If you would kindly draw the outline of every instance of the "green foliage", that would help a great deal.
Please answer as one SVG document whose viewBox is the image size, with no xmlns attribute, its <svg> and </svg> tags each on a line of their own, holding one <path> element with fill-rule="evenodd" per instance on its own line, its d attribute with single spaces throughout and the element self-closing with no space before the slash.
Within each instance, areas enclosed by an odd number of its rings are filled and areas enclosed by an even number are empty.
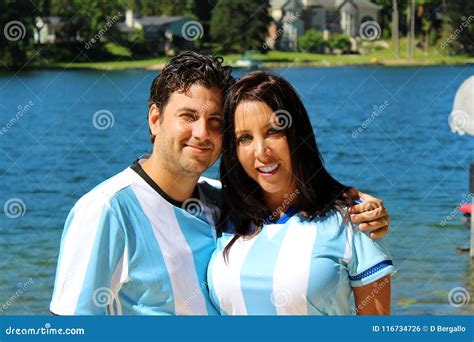
<svg viewBox="0 0 474 342">
<path fill-rule="evenodd" d="M 33 45 L 32 43 L 34 31 L 34 26 L 33 22 L 34 18 L 38 13 L 36 7 L 32 2 L 25 0 L 16 1 L 8 0 L 0 0 L 0 27 L 2 30 L 0 36 L 0 68 L 20 68 L 27 60 L 29 51 L 33 52 Z"/>
<path fill-rule="evenodd" d="M 344 52 L 349 52 L 351 49 L 351 44 L 350 37 L 346 35 L 342 34 L 338 34 L 336 35 L 331 35 L 329 38 L 329 42 L 328 42 L 331 49 L 339 49 L 343 51 Z"/>
<path fill-rule="evenodd" d="M 444 25 L 447 29 L 447 34 L 445 34 L 445 44 L 448 45 L 453 52 L 464 52 L 474 57 L 474 1 L 451 0 L 446 2 L 445 11 L 446 9 L 446 15 L 449 20 L 450 21 Z"/>
<path fill-rule="evenodd" d="M 222 51 L 237 51 L 241 52 L 246 50 L 255 49 L 261 50 L 266 37 L 271 19 L 268 13 L 270 5 L 268 0 L 256 2 L 252 0 L 223 0 L 213 9 L 212 14 L 210 32 L 213 40 L 218 43 L 217 50 Z"/>
<path fill-rule="evenodd" d="M 299 47 L 301 49 L 308 52 L 323 53 L 325 48 L 329 46 L 328 42 L 324 40 L 322 32 L 318 31 L 314 29 L 310 29 L 306 31 L 304 35 L 300 37 L 298 41 Z"/>
</svg>

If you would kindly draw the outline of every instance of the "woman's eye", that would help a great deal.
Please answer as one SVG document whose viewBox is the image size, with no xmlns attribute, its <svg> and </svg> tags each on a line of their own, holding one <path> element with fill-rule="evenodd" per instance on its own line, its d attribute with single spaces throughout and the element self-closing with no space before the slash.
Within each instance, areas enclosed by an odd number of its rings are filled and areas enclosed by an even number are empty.
<svg viewBox="0 0 474 342">
<path fill-rule="evenodd" d="M 251 141 L 251 137 L 248 135 L 243 135 L 241 136 L 237 139 L 238 143 L 245 144 L 250 142 Z"/>
<path fill-rule="evenodd" d="M 272 135 L 282 133 L 283 131 L 284 130 L 280 129 L 273 128 L 268 131 L 268 135 Z"/>
</svg>

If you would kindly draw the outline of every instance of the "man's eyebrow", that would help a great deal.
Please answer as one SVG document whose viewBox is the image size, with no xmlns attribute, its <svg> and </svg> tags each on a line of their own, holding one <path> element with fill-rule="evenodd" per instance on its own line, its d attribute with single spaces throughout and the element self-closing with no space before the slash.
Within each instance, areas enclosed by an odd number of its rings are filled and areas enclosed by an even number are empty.
<svg viewBox="0 0 474 342">
<path fill-rule="evenodd" d="M 177 112 L 185 112 L 198 113 L 198 110 L 194 109 L 195 108 L 186 107 L 182 107 L 177 110 Z"/>
</svg>

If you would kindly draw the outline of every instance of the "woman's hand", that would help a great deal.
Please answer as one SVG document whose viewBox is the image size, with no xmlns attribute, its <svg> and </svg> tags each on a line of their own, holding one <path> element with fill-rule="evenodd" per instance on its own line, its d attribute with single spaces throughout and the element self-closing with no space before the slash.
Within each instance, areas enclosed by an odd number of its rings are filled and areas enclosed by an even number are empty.
<svg viewBox="0 0 474 342">
<path fill-rule="evenodd" d="M 364 286 L 357 287 L 353 287 L 356 311 L 357 315 L 390 315 L 391 293 L 390 274 L 384 277 Z"/>
<path fill-rule="evenodd" d="M 359 224 L 359 229 L 362 231 L 370 231 L 370 238 L 381 238 L 387 235 L 390 223 L 390 219 L 382 200 L 360 192 L 358 192 L 359 198 L 363 200 L 362 203 L 355 205 L 350 208 L 351 218 L 351 222 L 355 224 Z"/>
</svg>

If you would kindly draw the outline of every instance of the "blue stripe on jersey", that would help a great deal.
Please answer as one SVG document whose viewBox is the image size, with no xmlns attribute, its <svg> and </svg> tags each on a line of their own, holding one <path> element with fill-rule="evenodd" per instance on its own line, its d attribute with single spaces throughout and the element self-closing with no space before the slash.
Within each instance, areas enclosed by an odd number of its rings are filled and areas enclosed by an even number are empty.
<svg viewBox="0 0 474 342">
<path fill-rule="evenodd" d="M 393 265 L 393 264 L 392 260 L 385 260 L 375 265 L 369 269 L 357 275 L 353 276 L 349 276 L 350 280 L 361 280 L 370 276 L 380 271 L 385 268 Z"/>
<path fill-rule="evenodd" d="M 216 239 L 212 232 L 212 230 L 208 223 L 194 218 L 192 214 L 175 207 L 174 210 L 178 223 L 186 240 L 186 241 L 193 253 L 193 258 L 195 267 L 198 277 L 200 288 L 191 290 L 190 292 L 200 291 L 205 298 L 207 310 L 209 315 L 218 315 L 219 313 L 213 305 L 209 297 L 206 273 L 209 261 L 216 245 Z"/>
<path fill-rule="evenodd" d="M 93 256 L 100 256 L 99 260 L 90 259 L 85 278 L 77 304 L 76 310 L 76 314 L 81 314 L 88 313 L 92 310 L 91 314 L 106 314 L 108 301 L 112 298 L 110 290 L 112 276 L 123 253 L 125 245 L 124 232 L 122 227 L 116 216 L 109 207 L 104 206 L 102 210 L 97 230 L 91 255 Z"/>
<path fill-rule="evenodd" d="M 132 189 L 128 187 L 119 192 L 120 196 L 115 196 L 113 206 L 120 207 L 120 212 L 128 214 L 119 216 L 127 232 L 127 242 L 130 264 L 129 271 L 132 281 L 124 284 L 121 291 L 123 298 L 121 298 L 123 314 L 130 314 L 138 312 L 132 306 L 140 306 L 140 314 L 156 314 L 171 315 L 175 313 L 175 305 L 173 297 L 173 291 L 168 271 L 161 250 L 154 234 L 152 226 L 147 216 L 143 210 L 135 194 Z M 138 243 L 143 248 L 137 249 L 136 247 Z M 128 302 L 127 298 L 131 298 L 133 300 Z M 135 278 L 140 281 L 133 281 Z M 133 301 L 138 299 L 138 303 Z M 149 308 L 149 313 L 145 310 Z"/>
<path fill-rule="evenodd" d="M 271 315 L 276 315 L 276 310 L 271 300 L 273 297 L 273 277 L 262 277 L 262 275 L 271 275 L 273 274 L 280 248 L 288 227 L 284 225 L 276 234 L 272 239 L 265 237 L 266 232 L 260 232 L 255 241 L 252 247 L 249 251 L 241 269 L 241 284 L 258 284 L 258 286 L 249 286 L 241 289 L 245 302 L 248 314 L 253 315 L 261 313 L 263 308 L 272 308 L 273 313 L 267 313 Z"/>
<path fill-rule="evenodd" d="M 347 243 L 345 237 L 341 238 L 341 234 L 347 234 L 343 229 L 335 229 L 331 227 L 340 227 L 341 223 L 338 219 L 338 215 L 333 215 L 329 212 L 326 216 L 314 218 L 313 223 L 321 222 L 323 226 L 317 230 L 317 234 L 314 242 L 312 255 L 313 261 L 312 260 L 308 281 L 308 314 L 312 315 L 329 314 L 322 310 L 334 306 L 333 299 L 338 288 L 340 277 L 340 256 L 333 251 L 344 251 Z"/>
</svg>

